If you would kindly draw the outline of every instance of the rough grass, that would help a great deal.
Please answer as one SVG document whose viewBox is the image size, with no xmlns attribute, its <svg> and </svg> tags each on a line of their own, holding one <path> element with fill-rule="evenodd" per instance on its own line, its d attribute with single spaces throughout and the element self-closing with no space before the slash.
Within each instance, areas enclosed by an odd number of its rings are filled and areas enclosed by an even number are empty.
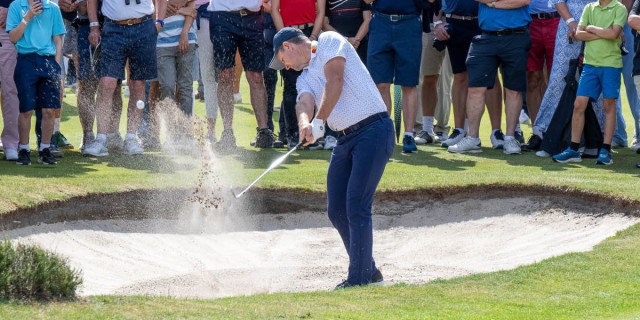
<svg viewBox="0 0 640 320">
<path fill-rule="evenodd" d="M 0 241 L 0 299 L 15 300 L 26 300 L 49 301 L 73 300 L 76 296 L 76 290 L 82 282 L 79 271 L 71 268 L 66 260 L 51 252 L 45 251 L 35 246 L 20 244 L 12 244 L 9 240 Z"/>
</svg>

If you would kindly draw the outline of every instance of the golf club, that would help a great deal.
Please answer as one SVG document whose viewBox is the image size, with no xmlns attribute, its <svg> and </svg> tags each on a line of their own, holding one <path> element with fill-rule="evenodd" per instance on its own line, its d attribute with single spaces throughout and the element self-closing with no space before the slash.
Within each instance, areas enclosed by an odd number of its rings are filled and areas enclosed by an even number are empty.
<svg viewBox="0 0 640 320">
<path fill-rule="evenodd" d="M 299 143 L 285 154 L 278 158 L 256 179 L 243 190 L 239 193 L 236 193 L 234 188 L 232 187 L 231 186 L 231 191 L 235 198 L 237 199 L 239 198 L 246 192 L 255 184 L 260 180 L 270 171 L 274 168 L 281 164 L 289 155 L 306 142 L 307 141 L 303 141 Z"/>
</svg>

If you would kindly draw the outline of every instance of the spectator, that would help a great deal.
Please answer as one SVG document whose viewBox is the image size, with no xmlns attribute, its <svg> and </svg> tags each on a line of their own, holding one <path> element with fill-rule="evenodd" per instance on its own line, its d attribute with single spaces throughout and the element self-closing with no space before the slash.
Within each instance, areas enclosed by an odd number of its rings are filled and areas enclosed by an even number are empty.
<svg viewBox="0 0 640 320">
<path fill-rule="evenodd" d="M 575 37 L 579 40 L 586 41 L 584 56 L 584 66 L 578 87 L 577 96 L 575 101 L 572 121 L 571 142 L 569 147 L 561 153 L 553 156 L 553 160 L 561 163 L 581 161 L 581 156 L 578 150 L 584 126 L 584 115 L 589 99 L 595 100 L 603 93 L 605 115 L 604 142 L 595 164 L 608 165 L 613 163 L 611 156 L 611 145 L 615 128 L 615 100 L 619 97 L 622 63 L 620 34 L 627 20 L 627 11 L 624 5 L 615 0 L 600 0 L 588 4 L 584 9 Z"/>
<path fill-rule="evenodd" d="M 193 114 L 193 75 L 195 52 L 197 44 L 195 25 L 193 23 L 196 17 L 195 5 L 193 1 L 189 1 L 173 15 L 167 17 L 158 35 L 156 47 L 156 52 L 158 60 L 158 77 L 161 100 L 168 99 L 177 100 L 178 107 L 189 120 Z M 168 119 L 172 141 L 183 146 L 188 146 L 193 139 L 193 134 L 190 120 L 183 122 L 173 116 Z M 178 127 L 182 125 L 190 127 Z"/>
<path fill-rule="evenodd" d="M 505 107 L 507 130 L 502 151 L 506 154 L 517 154 L 521 152 L 520 144 L 514 136 L 522 104 L 522 91 L 526 91 L 526 72 L 527 54 L 530 44 L 528 25 L 531 20 L 528 9 L 529 0 L 481 0 L 479 6 L 479 25 L 483 34 L 474 37 L 471 44 L 467 60 L 468 78 L 469 85 L 467 101 L 467 112 L 469 120 L 469 134 L 455 145 L 448 148 L 449 152 L 464 153 L 475 153 L 482 152 L 479 136 L 479 127 L 485 103 L 486 90 L 494 85 L 499 66 L 503 71 L 503 81 L 505 92 Z"/>
<path fill-rule="evenodd" d="M 13 0 L 4 0 L 0 2 L 0 42 L 2 45 L 0 48 L 0 60 L 2 63 L 0 66 L 0 78 L 3 127 L 1 138 L 1 143 L 4 149 L 4 159 L 8 161 L 14 161 L 18 160 L 18 152 L 19 134 L 18 130 L 19 104 L 18 93 L 14 79 L 14 74 L 17 58 L 17 52 L 7 33 L 6 28 L 8 9 Z"/>
<path fill-rule="evenodd" d="M 215 147 L 218 151 L 227 152 L 236 148 L 236 141 L 232 126 L 233 114 L 233 88 L 235 53 L 239 50 L 248 83 L 250 87 L 251 102 L 258 125 L 255 146 L 259 148 L 271 148 L 274 142 L 273 133 L 269 128 L 267 122 L 266 92 L 262 76 L 265 61 L 263 48 L 264 44 L 263 36 L 264 20 L 261 9 L 263 0 L 219 0 L 209 2 L 208 11 L 212 12 L 210 23 L 210 33 L 213 44 L 215 65 L 219 73 L 218 99 L 220 107 L 224 130 Z"/>
<path fill-rule="evenodd" d="M 281 0 L 272 0 L 272 17 L 277 30 L 280 30 L 285 27 L 293 27 L 301 30 L 311 41 L 316 41 L 322 28 L 324 22 L 325 6 L 325 0 L 305 0 L 301 1 Z M 286 134 L 289 148 L 296 146 L 298 141 L 298 123 L 296 115 L 295 107 L 297 99 L 296 82 L 301 71 L 293 69 L 286 69 L 281 71 L 281 76 L 283 80 L 284 84 L 281 114 L 284 120 Z M 310 148 L 318 148 L 318 144 L 309 145 Z"/>
<path fill-rule="evenodd" d="M 267 94 L 267 117 L 268 127 L 274 132 L 275 132 L 273 120 L 273 116 L 275 99 L 275 95 L 277 80 L 277 71 L 268 67 L 273 51 L 273 39 L 276 32 L 276 28 L 271 15 L 271 7 L 270 0 L 264 0 L 263 7 L 265 19 L 263 35 L 265 43 L 264 52 L 265 50 L 265 68 L 263 71 L 263 81 L 264 81 Z M 274 143 L 274 147 L 283 147 L 283 141 L 279 140 Z"/>
<path fill-rule="evenodd" d="M 402 94 L 403 119 L 404 123 L 403 152 L 409 153 L 417 151 L 413 132 L 417 110 L 417 86 L 419 82 L 421 49 L 422 45 L 422 34 L 421 17 L 423 6 L 426 1 L 400 0 L 365 0 L 368 4 L 372 3 L 373 15 L 370 24 L 369 45 L 367 59 L 367 65 L 373 79 L 387 107 L 387 111 L 391 112 L 391 95 L 390 91 L 391 83 L 401 86 Z"/>
<path fill-rule="evenodd" d="M 346 37 L 349 42 L 353 45 L 362 61 L 366 66 L 366 60 L 368 44 L 368 39 L 369 25 L 371 18 L 371 6 L 362 0 L 327 0 L 325 14 L 323 29 L 325 31 L 335 31 Z"/>
<path fill-rule="evenodd" d="M 88 13 L 90 20 L 90 43 L 96 47 L 101 40 L 100 78 L 97 102 L 97 137 L 92 143 L 84 148 L 83 154 L 94 156 L 108 156 L 107 137 L 113 105 L 113 94 L 118 86 L 118 80 L 124 80 L 125 63 L 129 61 L 130 74 L 127 84 L 130 89 L 130 96 L 128 108 L 127 127 L 123 153 L 127 155 L 141 154 L 144 150 L 137 139 L 136 135 L 142 111 L 136 107 L 136 101 L 145 101 L 145 81 L 157 77 L 157 63 L 155 45 L 157 38 L 157 33 L 162 27 L 166 2 L 158 0 L 155 27 L 152 15 L 155 10 L 152 0 L 128 1 L 123 6 L 119 0 L 104 0 L 102 4 L 102 12 L 105 17 L 102 36 L 97 14 L 97 0 L 88 0 Z"/>
<path fill-rule="evenodd" d="M 529 51 L 527 63 L 527 83 L 526 102 L 528 114 L 531 119 L 535 119 L 538 113 L 542 99 L 547 87 L 553 64 L 553 58 L 555 47 L 556 37 L 560 16 L 555 7 L 548 7 L 548 0 L 532 0 L 529 8 L 532 19 L 530 27 L 531 41 L 531 48 Z M 532 135 L 527 144 L 523 145 L 522 149 L 526 151 L 536 151 L 540 149 L 541 143 L 541 139 L 536 135 Z M 546 65 L 546 73 L 542 70 Z"/>
<path fill-rule="evenodd" d="M 208 133 L 207 137 L 212 146 L 217 142 L 215 128 L 218 111 L 218 106 L 217 89 L 218 85 L 216 77 L 216 72 L 214 62 L 213 45 L 211 41 L 210 26 L 211 13 L 207 11 L 209 0 L 196 0 L 195 4 L 198 12 L 198 23 L 197 35 L 199 43 L 198 50 L 198 55 L 201 77 L 204 89 L 204 96 Z M 171 9 L 171 5 L 175 0 L 169 3 L 169 9 Z"/>
<path fill-rule="evenodd" d="M 55 110 L 60 108 L 60 97 L 62 48 L 63 36 L 65 32 L 61 14 L 57 5 L 49 1 L 20 0 L 11 3 L 7 17 L 6 28 L 10 36 L 10 40 L 16 47 L 18 55 L 14 76 L 20 103 L 20 112 L 18 125 L 19 131 L 19 147 L 17 164 L 24 165 L 30 165 L 29 133 L 31 125 L 31 119 L 34 109 L 41 108 L 43 113 L 42 124 L 42 138 L 39 147 L 38 163 L 53 165 L 57 163 L 50 150 L 50 145 L 55 116 Z"/>
<path fill-rule="evenodd" d="M 442 141 L 441 147 L 449 147 L 458 143 L 466 135 L 467 125 L 467 112 L 468 78 L 466 60 L 473 37 L 480 35 L 482 31 L 478 23 L 478 2 L 465 0 L 448 0 L 443 9 L 445 21 L 441 15 L 434 23 L 435 34 L 442 47 L 446 46 L 450 60 L 454 77 L 451 92 L 454 115 L 454 121 L 455 129 L 447 140 Z M 502 89 L 497 76 L 494 84 L 485 94 L 486 102 L 492 127 L 490 138 L 493 148 L 502 148 L 504 144 L 504 136 L 501 130 L 502 102 Z"/>
<path fill-rule="evenodd" d="M 629 26 L 636 31 L 635 35 L 635 43 L 639 43 L 640 37 L 637 32 L 640 31 L 640 0 L 635 0 L 631 11 L 629 15 L 628 22 Z M 637 92 L 640 93 L 640 46 L 635 46 L 633 69 L 633 76 L 636 89 Z M 636 135 L 640 134 L 640 130 L 636 129 Z M 636 163 L 636 167 L 640 168 L 640 162 Z M 630 39 L 625 39 L 628 41 Z"/>
</svg>

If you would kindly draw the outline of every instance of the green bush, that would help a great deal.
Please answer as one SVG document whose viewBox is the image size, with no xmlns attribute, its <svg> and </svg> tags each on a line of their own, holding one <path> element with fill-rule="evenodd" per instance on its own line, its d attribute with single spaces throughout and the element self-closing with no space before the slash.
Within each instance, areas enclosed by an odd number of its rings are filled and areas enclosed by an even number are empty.
<svg viewBox="0 0 640 320">
<path fill-rule="evenodd" d="M 82 283 L 79 271 L 71 268 L 65 259 L 34 246 L 20 244 L 12 245 L 10 241 L 6 240 L 0 242 L 0 298 L 14 300 L 74 300 L 76 288 Z"/>
</svg>

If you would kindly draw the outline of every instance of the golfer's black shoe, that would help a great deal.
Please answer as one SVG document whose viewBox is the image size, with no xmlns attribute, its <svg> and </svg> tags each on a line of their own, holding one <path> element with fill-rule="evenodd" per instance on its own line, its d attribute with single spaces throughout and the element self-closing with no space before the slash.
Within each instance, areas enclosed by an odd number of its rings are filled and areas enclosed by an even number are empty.
<svg viewBox="0 0 640 320">
<path fill-rule="evenodd" d="M 378 268 L 374 274 L 373 275 L 371 280 L 371 284 L 379 284 L 383 282 L 384 280 L 383 276 L 379 268 Z"/>
<path fill-rule="evenodd" d="M 254 143 L 255 147 L 260 148 L 272 148 L 274 143 L 275 138 L 274 140 L 273 132 L 268 128 L 263 128 L 265 129 L 258 129 L 258 132 Z"/>
<path fill-rule="evenodd" d="M 354 284 L 350 284 L 347 280 L 344 280 L 344 281 L 337 285 L 334 289 L 334 290 L 338 290 L 347 288 L 356 286 L 358 286 Z"/>
<path fill-rule="evenodd" d="M 525 151 L 536 151 L 540 150 L 542 142 L 542 138 L 541 138 L 537 135 L 533 134 L 529 139 L 527 143 L 527 144 L 522 145 L 522 150 Z"/>
</svg>

